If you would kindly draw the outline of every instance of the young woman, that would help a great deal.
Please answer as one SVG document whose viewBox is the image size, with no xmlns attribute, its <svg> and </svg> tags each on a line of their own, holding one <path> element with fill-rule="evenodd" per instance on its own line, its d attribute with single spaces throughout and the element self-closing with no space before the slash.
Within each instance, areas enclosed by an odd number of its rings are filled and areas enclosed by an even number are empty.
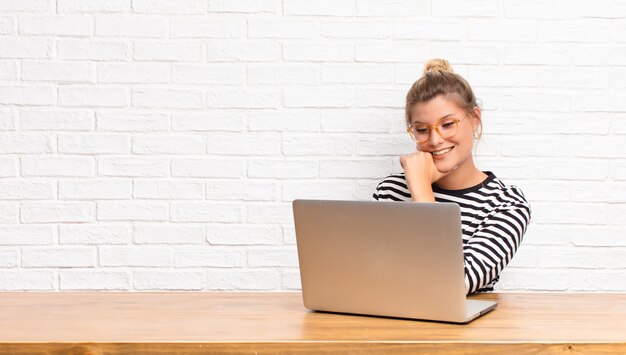
<svg viewBox="0 0 626 355">
<path fill-rule="evenodd" d="M 474 141 L 479 139 L 482 131 L 481 111 L 471 88 L 464 78 L 453 72 L 448 61 L 441 59 L 432 59 L 426 63 L 423 76 L 412 85 L 406 97 L 405 116 L 409 134 L 416 144 L 417 151 L 399 158 L 404 172 L 387 176 L 378 185 L 372 197 L 376 200 L 427 202 L 453 202 L 460 206 L 461 212 L 466 294 L 493 290 L 501 272 L 511 259 L 519 247 L 531 216 L 530 206 L 521 190 L 513 185 L 506 185 L 490 171 L 481 171 L 474 164 L 472 153 Z"/>
</svg>

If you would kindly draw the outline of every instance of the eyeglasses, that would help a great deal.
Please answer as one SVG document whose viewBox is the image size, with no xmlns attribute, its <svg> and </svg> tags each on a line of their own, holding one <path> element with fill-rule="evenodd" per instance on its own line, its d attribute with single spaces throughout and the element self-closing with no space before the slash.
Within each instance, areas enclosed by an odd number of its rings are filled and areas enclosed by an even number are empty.
<svg viewBox="0 0 626 355">
<path fill-rule="evenodd" d="M 442 138 L 449 138 L 453 136 L 457 133 L 458 129 L 459 122 L 463 120 L 467 114 L 464 114 L 462 118 L 445 118 L 441 120 L 435 125 L 430 125 L 423 123 L 417 123 L 412 125 L 407 128 L 407 131 L 410 135 L 412 139 L 418 143 L 423 143 L 429 140 L 432 128 L 433 130 L 433 127 Z"/>
</svg>

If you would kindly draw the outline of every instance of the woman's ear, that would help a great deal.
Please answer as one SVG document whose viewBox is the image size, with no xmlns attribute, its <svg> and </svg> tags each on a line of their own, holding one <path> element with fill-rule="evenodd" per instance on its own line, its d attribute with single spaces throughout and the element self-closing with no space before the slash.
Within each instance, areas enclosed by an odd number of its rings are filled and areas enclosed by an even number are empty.
<svg viewBox="0 0 626 355">
<path fill-rule="evenodd" d="M 482 112 L 481 111 L 480 107 L 476 106 L 475 106 L 472 111 L 472 119 L 473 117 L 472 123 L 473 131 L 476 131 L 481 124 L 482 124 L 481 117 Z"/>
</svg>

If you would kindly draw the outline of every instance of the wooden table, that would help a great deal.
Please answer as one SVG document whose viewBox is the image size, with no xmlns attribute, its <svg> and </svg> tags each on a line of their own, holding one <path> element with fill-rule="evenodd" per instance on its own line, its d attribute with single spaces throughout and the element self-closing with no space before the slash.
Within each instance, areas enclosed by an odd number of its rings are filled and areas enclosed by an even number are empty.
<svg viewBox="0 0 626 355">
<path fill-rule="evenodd" d="M 413 354 L 419 351 L 469 354 L 484 351 L 495 353 L 566 352 L 597 353 L 626 353 L 626 294 L 594 293 L 496 293 L 471 296 L 477 299 L 497 300 L 499 304 L 495 310 L 466 325 L 389 318 L 313 312 L 303 307 L 300 293 L 200 292 L 0 292 L 0 354 L 19 354 L 63 352 L 68 353 L 112 354 L 157 352 L 163 354 L 175 352 L 188 353 L 238 353 L 257 354 L 283 352 L 320 353 L 370 353 L 374 351 Z"/>
</svg>

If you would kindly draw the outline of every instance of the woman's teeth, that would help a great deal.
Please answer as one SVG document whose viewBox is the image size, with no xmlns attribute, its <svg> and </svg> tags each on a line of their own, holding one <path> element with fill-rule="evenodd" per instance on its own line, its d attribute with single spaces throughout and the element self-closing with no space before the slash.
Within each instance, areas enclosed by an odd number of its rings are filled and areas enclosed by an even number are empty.
<svg viewBox="0 0 626 355">
<path fill-rule="evenodd" d="M 453 147 L 449 147 L 451 148 L 447 148 L 439 151 L 433 152 L 432 153 L 433 155 L 438 156 L 443 155 L 450 151 Z"/>
</svg>

